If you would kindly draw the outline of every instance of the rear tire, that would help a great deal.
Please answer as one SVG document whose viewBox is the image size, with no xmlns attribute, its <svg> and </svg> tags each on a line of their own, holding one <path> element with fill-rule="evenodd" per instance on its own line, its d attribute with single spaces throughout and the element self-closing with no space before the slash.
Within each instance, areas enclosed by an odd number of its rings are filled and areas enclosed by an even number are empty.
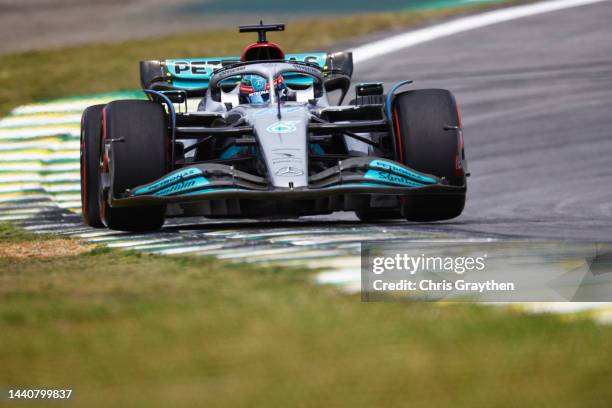
<svg viewBox="0 0 612 408">
<path fill-rule="evenodd" d="M 457 104 L 451 92 L 440 89 L 424 89 L 404 92 L 396 96 L 394 103 L 393 117 L 397 140 L 397 160 L 416 170 L 446 179 L 452 186 L 463 186 L 467 183 L 462 166 L 462 149 L 459 132 L 452 128 L 461 126 Z M 435 221 L 452 219 L 460 215 L 465 207 L 465 191 L 450 195 L 437 195 L 433 194 L 408 196 L 402 199 L 401 213 L 408 221 Z"/>
<path fill-rule="evenodd" d="M 166 113 L 161 105 L 153 102 L 137 100 L 123 100 L 109 103 L 104 110 L 104 144 L 110 144 L 107 166 L 111 185 L 108 194 L 113 194 L 116 199 L 128 189 L 156 180 L 166 174 L 168 143 Z M 106 226 L 111 229 L 129 231 L 151 231 L 161 229 L 165 219 L 166 205 L 111 208 L 105 197 L 101 197 L 102 218 Z"/>
<path fill-rule="evenodd" d="M 100 217 L 99 190 L 100 149 L 102 134 L 102 112 L 105 105 L 95 105 L 86 108 L 82 115 L 81 123 L 80 146 L 80 168 L 81 190 L 81 203 L 82 215 L 85 223 L 90 226 L 96 228 L 100 228 L 105 227 Z"/>
</svg>

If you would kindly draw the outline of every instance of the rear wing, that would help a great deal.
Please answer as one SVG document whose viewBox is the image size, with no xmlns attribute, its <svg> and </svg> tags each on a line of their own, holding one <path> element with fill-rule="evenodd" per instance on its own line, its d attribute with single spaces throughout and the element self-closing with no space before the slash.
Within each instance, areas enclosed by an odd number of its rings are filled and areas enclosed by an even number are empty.
<svg viewBox="0 0 612 408">
<path fill-rule="evenodd" d="M 143 89 L 151 89 L 159 91 L 168 90 L 183 90 L 192 96 L 204 95 L 208 88 L 213 71 L 240 62 L 240 57 L 225 57 L 219 58 L 174 59 L 140 61 L 140 76 Z M 330 53 L 318 53 L 286 54 L 286 60 L 315 64 L 322 68 L 326 76 L 331 78 L 341 74 L 350 79 L 353 71 L 352 53 L 348 52 Z M 288 84 L 298 84 L 304 79 L 297 75 L 295 78 L 285 77 Z M 333 90 L 326 86 L 328 91 Z"/>
</svg>

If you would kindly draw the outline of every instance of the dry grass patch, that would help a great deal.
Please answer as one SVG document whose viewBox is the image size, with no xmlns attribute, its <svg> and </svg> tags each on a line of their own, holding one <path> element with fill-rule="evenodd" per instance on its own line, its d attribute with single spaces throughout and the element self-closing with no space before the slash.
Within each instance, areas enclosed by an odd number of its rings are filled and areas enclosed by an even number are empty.
<svg viewBox="0 0 612 408">
<path fill-rule="evenodd" d="M 0 259 L 8 260 L 39 259 L 43 260 L 48 258 L 76 256 L 92 250 L 93 246 L 84 244 L 76 240 L 50 235 L 43 235 L 35 234 L 17 227 L 8 223 L 0 223 Z"/>
<path fill-rule="evenodd" d="M 45 258 L 58 257 L 75 256 L 91 250 L 91 247 L 84 245 L 78 241 L 67 239 L 50 239 L 52 240 L 34 241 L 8 242 L 0 242 L 0 258 Z"/>
</svg>

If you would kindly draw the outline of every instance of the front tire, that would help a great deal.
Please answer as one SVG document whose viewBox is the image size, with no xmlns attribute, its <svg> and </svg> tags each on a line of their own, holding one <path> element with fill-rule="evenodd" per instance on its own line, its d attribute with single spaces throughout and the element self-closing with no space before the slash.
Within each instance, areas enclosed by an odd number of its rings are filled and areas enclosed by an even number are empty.
<svg viewBox="0 0 612 408">
<path fill-rule="evenodd" d="M 80 168 L 81 190 L 81 203 L 82 215 L 85 223 L 90 226 L 96 228 L 100 228 L 105 227 L 100 217 L 99 186 L 100 150 L 102 135 L 102 118 L 104 105 L 95 105 L 87 108 L 83 112 L 81 121 L 80 148 Z"/>
<path fill-rule="evenodd" d="M 396 134 L 397 160 L 416 170 L 443 178 L 454 186 L 466 186 L 461 136 L 461 123 L 455 99 L 451 92 L 441 89 L 426 89 L 402 92 L 396 96 L 393 106 L 393 120 Z M 465 190 L 452 195 L 440 195 L 432 194 L 411 196 L 402 198 L 401 214 L 409 221 L 435 221 L 452 219 L 461 215 L 465 205 Z"/>
<path fill-rule="evenodd" d="M 101 210 L 102 220 L 109 229 L 129 231 L 151 231 L 160 229 L 164 225 L 166 205 L 126 207 L 114 208 L 108 204 L 108 195 L 112 194 L 115 199 L 127 190 L 158 179 L 166 173 L 168 145 L 167 124 L 166 113 L 161 105 L 153 102 L 137 100 L 123 100 L 109 103 L 105 108 L 103 113 L 104 129 L 103 142 L 109 153 L 104 159 L 104 166 L 110 179 L 110 187 L 106 193 L 101 195 Z"/>
</svg>

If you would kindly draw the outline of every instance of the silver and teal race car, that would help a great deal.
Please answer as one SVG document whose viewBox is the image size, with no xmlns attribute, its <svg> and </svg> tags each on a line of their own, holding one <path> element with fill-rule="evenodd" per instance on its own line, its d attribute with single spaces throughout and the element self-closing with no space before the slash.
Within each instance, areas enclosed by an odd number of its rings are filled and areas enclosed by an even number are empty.
<svg viewBox="0 0 612 408">
<path fill-rule="evenodd" d="M 467 176 L 460 116 L 455 99 L 449 91 L 440 89 L 398 90 L 412 81 L 396 83 L 385 95 L 382 83 L 363 83 L 355 85 L 355 98 L 347 104 L 342 104 L 350 88 L 353 65 L 351 52 L 329 53 L 285 54 L 279 46 L 267 41 L 266 32 L 284 30 L 284 25 L 240 26 L 241 32 L 258 32 L 259 40 L 246 48 L 241 57 L 141 61 L 141 81 L 148 100 L 120 100 L 87 108 L 83 113 L 81 136 L 81 187 L 83 217 L 89 226 L 141 232 L 161 228 L 167 216 L 241 217 L 260 218 L 327 214 L 337 211 L 353 211 L 362 220 L 396 219 L 403 218 L 412 221 L 446 220 L 459 216 L 464 208 Z M 332 94 L 338 94 L 336 103 L 331 102 Z"/>
</svg>

